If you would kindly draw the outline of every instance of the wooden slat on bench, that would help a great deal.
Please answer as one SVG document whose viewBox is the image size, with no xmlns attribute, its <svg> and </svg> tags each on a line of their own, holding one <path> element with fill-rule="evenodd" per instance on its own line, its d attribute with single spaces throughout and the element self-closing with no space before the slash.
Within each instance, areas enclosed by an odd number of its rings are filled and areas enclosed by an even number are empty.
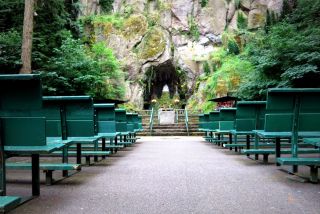
<svg viewBox="0 0 320 214">
<path fill-rule="evenodd" d="M 0 213 L 4 213 L 11 210 L 20 204 L 21 200 L 21 198 L 20 197 L 10 196 L 0 196 Z"/>
<path fill-rule="evenodd" d="M 108 151 L 81 151 L 81 155 L 84 156 L 104 156 L 109 155 L 112 153 Z M 71 156 L 76 156 L 77 154 L 77 152 L 75 151 L 68 151 L 68 155 Z M 57 152 L 53 152 L 53 154 L 62 155 L 62 151 L 55 151 Z"/>
<path fill-rule="evenodd" d="M 244 154 L 275 154 L 275 149 L 246 149 L 242 150 L 243 155 Z M 320 151 L 319 149 L 299 148 L 298 152 L 299 154 L 303 154 L 320 153 Z M 281 149 L 281 154 L 291 154 L 291 149 Z"/>
<path fill-rule="evenodd" d="M 315 146 L 320 147 L 320 138 L 305 138 L 304 141 L 306 144 L 310 144 Z"/>
<path fill-rule="evenodd" d="M 320 158 L 299 158 L 285 157 L 283 158 L 277 158 L 277 162 L 281 164 L 282 165 L 304 165 L 308 166 L 309 165 L 320 166 Z"/>
<path fill-rule="evenodd" d="M 57 170 L 77 170 L 81 169 L 81 165 L 77 164 L 59 163 L 40 163 L 40 170 L 52 170 L 50 171 Z M 27 170 L 31 170 L 32 166 L 31 163 L 23 163 L 11 162 L 7 162 L 6 164 L 6 168 L 11 169 L 18 169 Z"/>
</svg>

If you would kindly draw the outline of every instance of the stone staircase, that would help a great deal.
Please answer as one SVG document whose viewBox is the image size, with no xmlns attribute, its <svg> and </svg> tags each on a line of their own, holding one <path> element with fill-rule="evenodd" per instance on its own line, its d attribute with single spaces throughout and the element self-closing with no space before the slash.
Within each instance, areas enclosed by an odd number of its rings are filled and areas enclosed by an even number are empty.
<svg viewBox="0 0 320 214">
<path fill-rule="evenodd" d="M 162 125 L 160 125 L 158 120 L 157 117 L 154 117 L 154 123 L 152 133 L 151 135 L 150 130 L 149 124 L 150 118 L 149 116 L 143 116 L 143 123 L 144 131 L 139 133 L 138 135 L 141 136 L 188 136 L 188 134 L 185 123 L 185 119 L 184 116 L 180 116 L 178 123 L 174 124 Z M 189 136 L 202 136 L 204 132 L 199 132 L 198 129 L 198 123 L 199 123 L 197 115 L 189 115 L 189 127 L 188 125 L 189 131 Z"/>
</svg>

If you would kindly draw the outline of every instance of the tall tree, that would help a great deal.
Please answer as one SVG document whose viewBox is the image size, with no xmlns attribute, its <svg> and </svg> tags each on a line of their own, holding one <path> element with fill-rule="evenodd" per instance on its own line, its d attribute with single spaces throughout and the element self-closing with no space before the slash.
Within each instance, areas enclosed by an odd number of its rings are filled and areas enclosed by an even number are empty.
<svg viewBox="0 0 320 214">
<path fill-rule="evenodd" d="M 22 68 L 20 69 L 20 73 L 23 74 L 31 73 L 31 66 L 32 56 L 31 58 L 32 50 L 32 45 L 33 25 L 33 20 L 35 0 L 25 0 L 24 20 L 23 23 L 23 32 L 22 51 L 21 56 L 22 64 Z"/>
</svg>

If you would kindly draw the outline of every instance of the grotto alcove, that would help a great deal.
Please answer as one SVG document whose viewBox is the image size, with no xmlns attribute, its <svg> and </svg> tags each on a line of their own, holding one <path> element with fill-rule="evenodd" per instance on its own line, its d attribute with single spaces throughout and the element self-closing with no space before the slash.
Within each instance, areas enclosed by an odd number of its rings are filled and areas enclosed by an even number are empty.
<svg viewBox="0 0 320 214">
<path fill-rule="evenodd" d="M 176 95 L 178 95 L 181 101 L 185 101 L 186 93 L 185 87 L 186 76 L 185 72 L 184 72 L 174 65 L 174 63 L 170 60 L 165 62 L 158 65 L 153 65 L 148 68 L 145 74 L 144 102 L 144 109 L 149 109 L 151 105 L 151 101 L 160 99 L 163 94 L 163 90 L 166 85 L 169 90 L 169 95 L 171 99 Z"/>
</svg>

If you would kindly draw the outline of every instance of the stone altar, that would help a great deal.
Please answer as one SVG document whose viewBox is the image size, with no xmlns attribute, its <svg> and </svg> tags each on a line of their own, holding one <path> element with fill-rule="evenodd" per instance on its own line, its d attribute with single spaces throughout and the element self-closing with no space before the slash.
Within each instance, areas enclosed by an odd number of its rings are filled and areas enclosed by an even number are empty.
<svg viewBox="0 0 320 214">
<path fill-rule="evenodd" d="M 159 109 L 158 112 L 158 116 L 160 125 L 165 124 L 174 124 L 175 122 L 175 113 L 174 109 Z"/>
</svg>

